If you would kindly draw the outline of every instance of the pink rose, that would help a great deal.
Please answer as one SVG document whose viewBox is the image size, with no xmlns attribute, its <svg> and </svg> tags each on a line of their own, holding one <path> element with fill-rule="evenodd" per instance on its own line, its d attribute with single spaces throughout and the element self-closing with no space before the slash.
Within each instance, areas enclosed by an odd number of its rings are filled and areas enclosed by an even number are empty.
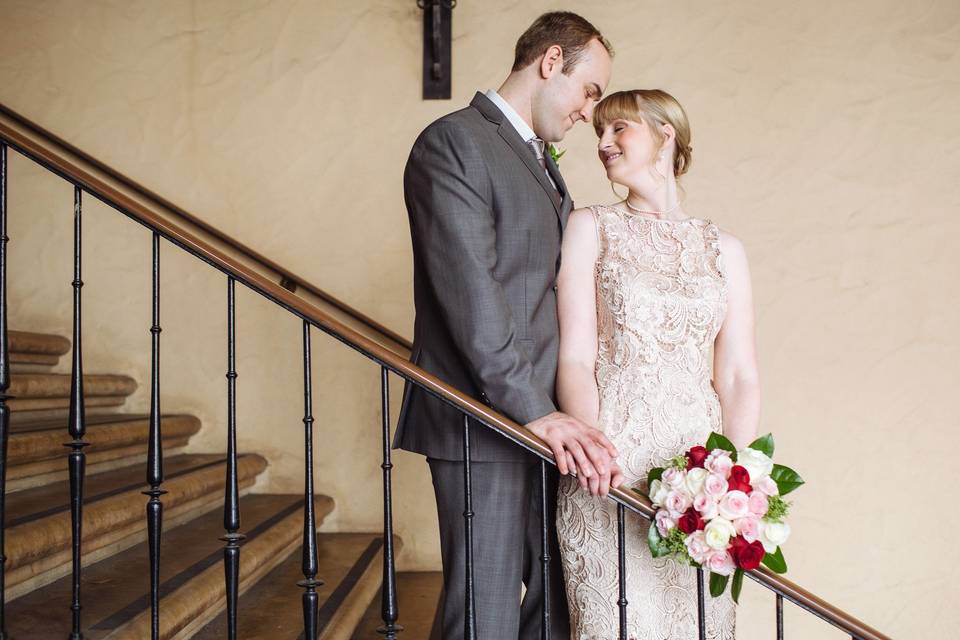
<svg viewBox="0 0 960 640">
<path fill-rule="evenodd" d="M 733 574 L 737 567 L 731 555 L 728 551 L 716 551 L 708 558 L 707 567 L 711 572 L 724 576 L 729 576 Z"/>
<path fill-rule="evenodd" d="M 694 562 L 702 565 L 709 560 L 710 557 L 715 551 L 706 544 L 704 532 L 701 530 L 695 532 L 686 538 L 685 543 L 687 550 Z"/>
<path fill-rule="evenodd" d="M 763 493 L 759 491 L 755 491 L 749 496 L 748 507 L 750 513 L 758 517 L 762 517 L 767 513 L 768 507 L 768 497 Z"/>
<path fill-rule="evenodd" d="M 760 519 L 750 516 L 734 520 L 734 526 L 737 533 L 742 536 L 749 544 L 759 539 L 760 535 Z"/>
<path fill-rule="evenodd" d="M 675 467 L 671 467 L 663 471 L 662 478 L 662 482 L 672 488 L 680 487 L 684 485 L 686 480 L 686 472 Z"/>
<path fill-rule="evenodd" d="M 704 490 L 706 494 L 718 499 L 726 493 L 728 488 L 728 483 L 726 479 L 720 475 L 713 473 L 711 473 L 706 479 L 704 483 Z"/>
<path fill-rule="evenodd" d="M 718 515 L 718 509 L 717 502 L 713 497 L 700 492 L 694 497 L 693 506 L 701 515 L 704 520 L 710 520 L 714 518 Z"/>
<path fill-rule="evenodd" d="M 746 494 L 739 490 L 730 491 L 721 498 L 718 504 L 719 513 L 723 517 L 732 521 L 736 519 L 746 517 L 749 513 L 749 500 Z"/>
<path fill-rule="evenodd" d="M 769 496 L 774 496 L 779 495 L 779 489 L 775 481 L 769 476 L 764 476 L 753 484 L 755 490 Z"/>
<path fill-rule="evenodd" d="M 671 517 L 676 520 L 692 505 L 692 497 L 686 491 L 678 490 L 674 490 L 669 492 L 663 506 L 668 510 Z"/>
<path fill-rule="evenodd" d="M 661 509 L 656 512 L 655 518 L 656 526 L 661 537 L 666 537 L 669 533 L 669 531 L 676 527 L 676 521 L 670 517 L 669 513 L 665 509 Z"/>
<path fill-rule="evenodd" d="M 704 467 L 709 471 L 726 479 L 729 475 L 731 469 L 734 464 L 730 456 L 730 453 L 721 449 L 714 449 L 704 462 Z"/>
</svg>

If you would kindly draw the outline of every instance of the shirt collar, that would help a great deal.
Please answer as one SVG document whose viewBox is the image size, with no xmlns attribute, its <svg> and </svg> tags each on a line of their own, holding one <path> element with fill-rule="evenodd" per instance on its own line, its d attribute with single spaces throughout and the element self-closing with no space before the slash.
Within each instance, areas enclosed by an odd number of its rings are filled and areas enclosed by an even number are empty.
<svg viewBox="0 0 960 640">
<path fill-rule="evenodd" d="M 524 141 L 528 142 L 532 139 L 537 138 L 536 134 L 531 128 L 515 110 L 497 91 L 490 89 L 485 92 L 485 96 L 491 100 L 503 113 Z"/>
</svg>

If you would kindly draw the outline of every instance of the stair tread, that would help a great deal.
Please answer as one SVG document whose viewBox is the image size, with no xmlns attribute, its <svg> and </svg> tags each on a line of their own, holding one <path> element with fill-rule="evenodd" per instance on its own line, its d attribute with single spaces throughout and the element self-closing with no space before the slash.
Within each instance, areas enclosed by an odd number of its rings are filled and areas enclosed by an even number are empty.
<svg viewBox="0 0 960 640">
<path fill-rule="evenodd" d="M 64 480 L 42 486 L 28 489 L 8 495 L 6 500 L 6 521 L 8 530 L 20 524 L 57 512 L 69 510 L 69 480 Z M 126 491 L 140 491 L 147 488 L 145 465 L 137 464 L 87 475 L 84 480 L 84 504 L 87 505 L 100 498 Z M 183 454 L 164 459 L 164 473 L 166 479 L 223 461 L 225 457 L 221 454 Z"/>
<path fill-rule="evenodd" d="M 399 615 L 398 623 L 405 630 L 400 634 L 401 638 L 440 640 L 439 629 L 433 629 L 443 587 L 442 572 L 398 572 L 397 577 L 397 591 Z M 384 638 L 377 631 L 383 624 L 381 616 L 381 595 L 380 591 L 370 604 L 350 640 L 371 640 Z"/>
<path fill-rule="evenodd" d="M 71 344 L 69 339 L 60 335 L 16 330 L 8 330 L 9 353 L 24 353 L 53 355 L 60 356 L 70 351 Z"/>
<path fill-rule="evenodd" d="M 149 607 L 149 560 L 147 543 L 143 542 L 83 569 L 83 607 L 84 635 L 89 640 L 102 638 Z M 184 524 L 163 532 L 161 540 L 161 597 L 173 591 L 210 566 L 222 563 L 224 542 L 219 539 L 224 533 L 222 510 L 215 509 Z M 12 637 L 49 638 L 66 638 L 70 629 L 71 576 L 67 576 L 28 594 L 7 605 L 6 626 Z M 281 518 L 302 509 L 303 499 L 301 495 L 253 494 L 241 497 L 242 531 L 249 542 Z M 318 522 L 329 512 L 328 508 L 318 512 Z M 51 609 L 50 603 L 61 604 Z"/>
<path fill-rule="evenodd" d="M 16 400 L 24 400 L 46 398 L 68 398 L 71 390 L 71 374 L 59 373 L 11 373 L 9 393 Z M 83 379 L 84 397 L 111 396 L 129 396 L 137 390 L 137 382 L 127 374 L 84 374 Z"/>
<path fill-rule="evenodd" d="M 66 436 L 68 416 L 63 416 L 26 419 L 11 425 L 10 430 L 11 435 L 22 433 L 28 433 L 53 430 L 62 430 Z M 94 426 L 127 421 L 144 420 L 150 417 L 146 414 L 136 414 L 116 413 L 112 414 L 91 415 L 87 416 L 85 423 L 88 428 Z M 167 417 L 165 413 L 163 417 Z"/>
<path fill-rule="evenodd" d="M 302 596 L 304 589 L 296 584 L 303 579 L 299 548 L 260 580 L 243 595 L 238 604 L 238 636 L 247 640 L 297 640 L 303 636 Z M 344 599 L 382 548 L 382 535 L 375 533 L 325 533 L 318 535 L 318 577 L 325 584 L 317 588 L 319 604 L 319 629 L 321 634 Z M 222 613 L 191 637 L 195 640 L 211 640 L 225 637 L 227 631 L 226 614 Z"/>
</svg>

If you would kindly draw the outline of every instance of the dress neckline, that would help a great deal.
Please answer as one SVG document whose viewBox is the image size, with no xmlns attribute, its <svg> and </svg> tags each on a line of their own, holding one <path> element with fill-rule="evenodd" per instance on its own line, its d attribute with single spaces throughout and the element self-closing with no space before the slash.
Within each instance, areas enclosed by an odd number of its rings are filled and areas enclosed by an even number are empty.
<svg viewBox="0 0 960 640">
<path fill-rule="evenodd" d="M 664 219 L 656 218 L 635 213 L 613 205 L 602 204 L 597 206 L 612 210 L 616 212 L 624 215 L 629 218 L 643 220 L 658 223 L 681 224 L 694 221 L 702 221 L 701 219 L 690 216 L 680 220 Z"/>
</svg>

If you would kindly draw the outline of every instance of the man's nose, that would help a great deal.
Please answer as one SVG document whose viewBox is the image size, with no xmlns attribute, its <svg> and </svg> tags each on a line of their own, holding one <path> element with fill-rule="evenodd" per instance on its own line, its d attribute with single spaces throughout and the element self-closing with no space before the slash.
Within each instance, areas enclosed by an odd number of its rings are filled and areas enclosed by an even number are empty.
<svg viewBox="0 0 960 640">
<path fill-rule="evenodd" d="M 592 114 L 596 103 L 592 100 L 588 100 L 579 112 L 581 119 L 585 122 L 589 122 L 592 117 Z"/>
</svg>

